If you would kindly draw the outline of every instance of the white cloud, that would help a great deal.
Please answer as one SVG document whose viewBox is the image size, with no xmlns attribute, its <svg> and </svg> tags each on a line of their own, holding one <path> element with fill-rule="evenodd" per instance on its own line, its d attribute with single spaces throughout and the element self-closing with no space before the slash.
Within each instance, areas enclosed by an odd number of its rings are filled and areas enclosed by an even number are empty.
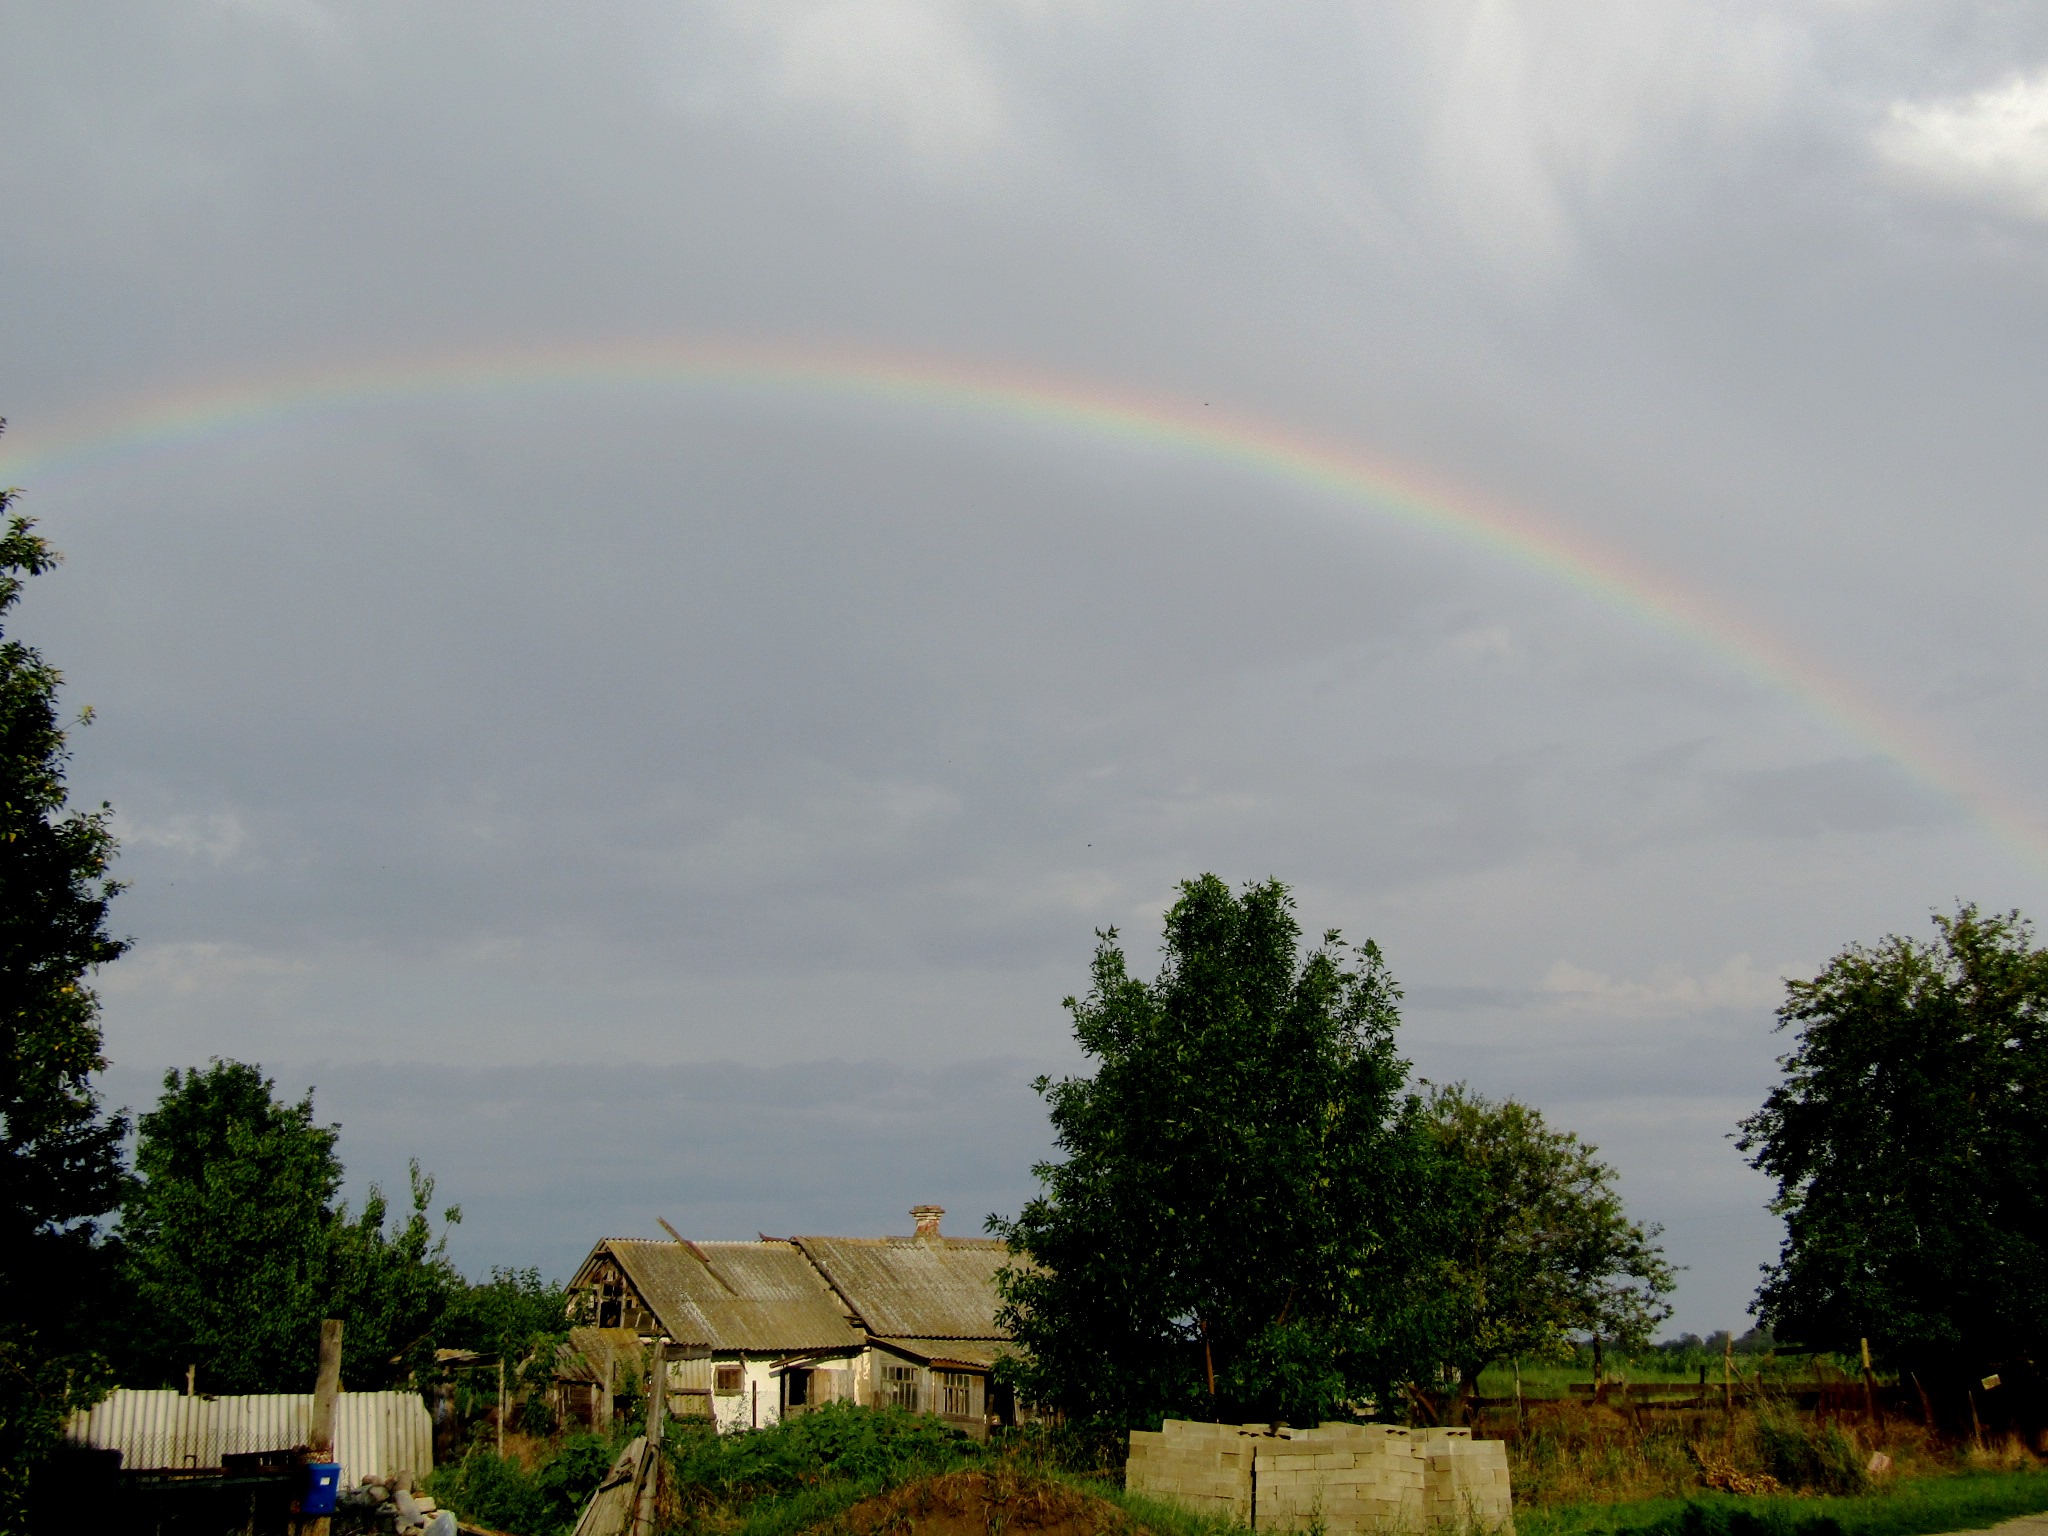
<svg viewBox="0 0 2048 1536">
<path fill-rule="evenodd" d="M 1429 114 L 1432 167 L 1438 189 L 1473 246 L 1507 268 L 1539 271 L 1562 264 L 1578 246 L 1580 220 L 1647 167 L 1664 165 L 1677 140 L 1695 136 L 1716 147 L 1747 134 L 1779 111 L 1792 88 L 1800 49 L 1797 32 L 1779 17 L 1731 15 L 1725 6 L 1611 4 L 1564 8 L 1515 0 L 1471 0 L 1428 10 L 1429 47 L 1437 81 Z"/>
<path fill-rule="evenodd" d="M 767 87 L 785 103 L 825 109 L 861 126 L 884 128 L 929 166 L 960 166 L 998 147 L 1008 135 L 1011 114 L 1002 87 L 969 20 L 974 8 L 935 0 L 784 0 L 768 5 L 750 3 L 735 8 L 731 16 L 767 48 Z"/>
<path fill-rule="evenodd" d="M 1894 102 L 1876 136 L 1876 149 L 1884 161 L 1903 177 L 1926 188 L 1986 204 L 2002 212 L 2027 219 L 2048 221 L 2048 67 L 1968 95 Z"/>
<path fill-rule="evenodd" d="M 266 953 L 244 945 L 218 942 L 187 942 L 141 945 L 106 970 L 95 984 L 107 996 L 149 998 L 214 996 L 264 984 L 292 981 L 309 974 L 311 967 L 302 960 Z"/>
<path fill-rule="evenodd" d="M 1670 974 L 1643 981 L 1617 977 L 1558 960 L 1538 984 L 1537 991 L 1578 1012 L 1669 1016 L 1728 1010 L 1774 1008 L 1783 997 L 1783 977 L 1797 969 L 1788 965 L 1768 970 L 1757 967 L 1748 954 L 1735 954 L 1707 976 Z"/>
<path fill-rule="evenodd" d="M 124 845 L 159 849 L 191 859 L 205 860 L 218 868 L 246 848 L 249 836 L 240 818 L 230 811 L 204 814 L 178 814 L 158 820 L 144 820 L 117 812 L 115 831 L 118 841 Z"/>
</svg>

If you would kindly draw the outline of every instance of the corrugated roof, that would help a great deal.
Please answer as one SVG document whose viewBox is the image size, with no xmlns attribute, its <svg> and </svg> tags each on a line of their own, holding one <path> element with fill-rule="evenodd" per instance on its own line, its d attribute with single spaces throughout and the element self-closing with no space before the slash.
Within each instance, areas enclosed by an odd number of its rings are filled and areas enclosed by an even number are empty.
<svg viewBox="0 0 2048 1536">
<path fill-rule="evenodd" d="M 566 1344 L 557 1347 L 557 1378 L 600 1384 L 608 1383 L 621 1384 L 637 1378 L 644 1370 L 643 1349 L 637 1331 L 617 1328 L 571 1327 Z"/>
<path fill-rule="evenodd" d="M 1013 1347 L 1005 1339 L 877 1338 L 874 1342 L 924 1362 L 942 1367 L 953 1364 L 986 1370 Z"/>
<path fill-rule="evenodd" d="M 72 1442 L 120 1451 L 125 1470 L 220 1470 L 226 1455 L 289 1450 L 306 1444 L 311 1422 L 312 1394 L 274 1394 L 220 1397 L 188 1396 L 173 1390 L 118 1389 L 91 1409 L 72 1416 L 66 1431 Z M 421 1475 L 432 1469 L 432 1424 L 419 1394 L 411 1392 L 341 1392 L 336 1399 L 335 1454 L 349 1483 L 369 1474 L 387 1477 L 405 1469 Z"/>
<path fill-rule="evenodd" d="M 1004 1339 L 994 1317 L 999 1302 L 993 1276 L 1011 1257 L 1001 1240 L 924 1237 L 870 1239 L 801 1237 L 793 1240 L 843 1296 L 870 1333 L 882 1337 L 936 1339 Z"/>
<path fill-rule="evenodd" d="M 683 1243 L 671 1241 L 608 1239 L 605 1243 L 674 1342 L 722 1351 L 772 1352 L 858 1348 L 863 1341 L 831 1291 L 793 1243 L 784 1241 Z"/>
</svg>

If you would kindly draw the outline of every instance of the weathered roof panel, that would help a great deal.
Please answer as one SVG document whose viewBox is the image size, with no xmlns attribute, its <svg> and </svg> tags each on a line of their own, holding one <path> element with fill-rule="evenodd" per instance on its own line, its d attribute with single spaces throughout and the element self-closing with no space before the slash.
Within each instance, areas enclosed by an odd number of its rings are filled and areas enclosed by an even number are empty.
<svg viewBox="0 0 2048 1536">
<path fill-rule="evenodd" d="M 1001 1339 L 1006 1336 L 994 1321 L 999 1299 L 993 1282 L 996 1271 L 1011 1260 L 1007 1245 L 999 1240 L 926 1236 L 876 1239 L 800 1237 L 793 1240 L 843 1296 L 870 1333 L 881 1337 L 939 1339 Z"/>
<path fill-rule="evenodd" d="M 66 1436 L 75 1443 L 119 1451 L 126 1470 L 219 1470 L 228 1455 L 281 1451 L 305 1445 L 311 1428 L 312 1394 L 277 1394 L 220 1397 L 190 1396 L 171 1390 L 118 1389 L 92 1408 L 71 1417 Z M 342 1392 L 336 1397 L 335 1454 L 349 1483 L 369 1474 L 387 1477 L 405 1469 L 421 1475 L 432 1469 L 432 1424 L 419 1394 L 412 1392 Z"/>
<path fill-rule="evenodd" d="M 673 1341 L 724 1351 L 783 1353 L 798 1350 L 853 1349 L 863 1342 L 829 1288 L 794 1245 L 784 1241 L 687 1243 L 613 1238 L 605 1243 Z"/>
<path fill-rule="evenodd" d="M 1002 1355 L 1013 1351 L 1013 1346 L 1006 1340 L 997 1339 L 933 1338 L 877 1338 L 874 1343 L 926 1363 L 938 1366 L 957 1365 L 984 1370 L 991 1368 Z"/>
</svg>

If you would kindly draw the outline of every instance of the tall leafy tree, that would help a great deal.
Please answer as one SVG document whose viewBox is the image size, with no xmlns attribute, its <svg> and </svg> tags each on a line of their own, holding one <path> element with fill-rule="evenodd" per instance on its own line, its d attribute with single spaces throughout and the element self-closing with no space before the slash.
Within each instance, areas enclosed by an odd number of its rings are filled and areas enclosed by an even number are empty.
<svg viewBox="0 0 2048 1536">
<path fill-rule="evenodd" d="M 122 1231 L 136 1293 L 139 1367 L 161 1382 L 179 1381 L 195 1365 L 201 1387 L 218 1394 L 306 1389 L 315 1368 L 330 1238 L 343 1171 L 334 1149 L 339 1127 L 316 1124 L 310 1092 L 294 1105 L 277 1101 L 274 1083 L 248 1063 L 215 1060 L 209 1067 L 169 1071 L 158 1106 L 139 1118 L 135 1168 L 141 1179 L 123 1212 Z"/>
<path fill-rule="evenodd" d="M 1989 915 L 1968 904 L 1935 919 L 1931 943 L 1898 936 L 1843 950 L 1816 978 L 1789 982 L 1778 1026 L 1797 1031 L 1795 1048 L 1780 1060 L 1784 1079 L 1742 1127 L 1738 1144 L 1778 1186 L 1773 1208 L 1786 1220 L 1786 1239 L 1758 1294 L 1756 1312 L 1782 1341 L 1835 1350 L 1854 1349 L 1861 1337 L 1927 1382 L 1972 1378 L 1996 1362 L 2039 1356 L 2048 1342 L 2048 958 L 2019 914 Z"/>
<path fill-rule="evenodd" d="M 398 1210 L 374 1184 L 357 1214 L 338 1200 L 345 1172 L 335 1150 L 339 1127 L 315 1122 L 311 1092 L 294 1104 L 278 1099 L 274 1082 L 251 1064 L 217 1060 L 207 1067 L 168 1073 L 158 1105 L 138 1120 L 135 1185 L 123 1213 L 122 1231 L 136 1299 L 134 1378 L 176 1382 L 193 1366 L 203 1387 L 221 1393 L 299 1390 L 309 1384 L 316 1366 L 318 1323 L 329 1316 L 343 1320 L 343 1381 L 359 1386 L 378 1384 L 407 1368 L 431 1368 L 435 1329 L 459 1280 L 430 1218 L 435 1183 L 412 1164 L 408 1206 Z M 445 1222 L 460 1220 L 453 1207 L 441 1213 Z"/>
<path fill-rule="evenodd" d="M 20 1529 L 28 1476 L 54 1443 L 65 1415 L 103 1392 L 108 1376 L 98 1345 L 111 1269 L 95 1218 L 117 1206 L 124 1185 L 118 1151 L 126 1126 L 102 1112 L 91 1077 L 104 1066 L 97 1000 L 87 978 L 126 948 L 106 930 L 108 902 L 119 887 L 107 875 L 115 849 L 107 807 L 84 812 L 67 807 L 66 736 L 56 707 L 60 676 L 36 650 L 9 636 L 0 640 L 0 1530 Z M 0 616 L 14 609 L 28 577 L 48 570 L 59 558 L 26 518 L 8 511 L 16 492 L 0 490 Z"/>
<path fill-rule="evenodd" d="M 1133 1425 L 1169 1413 L 1312 1422 L 1407 1375 L 1415 1352 L 1410 1295 L 1418 1142 L 1405 1125 L 1404 1070 L 1393 1043 L 1399 993 L 1376 946 L 1347 947 L 1334 930 L 1306 954 L 1288 888 L 1271 880 L 1236 893 L 1208 874 L 1185 883 L 1165 922 L 1163 967 L 1153 982 L 1131 976 L 1114 930 L 1099 934 L 1089 994 L 1065 1002 L 1093 1075 L 1040 1081 L 1061 1156 L 1034 1169 L 1043 1191 L 1012 1221 L 990 1220 L 1018 1257 L 1001 1275 L 1002 1319 L 1023 1349 L 1005 1368 L 1021 1393 L 1078 1417 Z"/>
<path fill-rule="evenodd" d="M 1676 1277 L 1656 1241 L 1660 1229 L 1629 1221 L 1609 1166 L 1575 1134 L 1550 1128 L 1539 1111 L 1512 1099 L 1495 1102 L 1455 1084 L 1431 1091 L 1420 1126 L 1437 1157 L 1434 1204 L 1442 1262 L 1438 1272 L 1439 1348 L 1458 1376 L 1460 1403 L 1476 1392 L 1480 1371 L 1497 1360 L 1520 1357 L 1569 1357 L 1575 1335 L 1593 1334 L 1639 1348 L 1671 1310 L 1662 1300 L 1674 1287 Z"/>
</svg>

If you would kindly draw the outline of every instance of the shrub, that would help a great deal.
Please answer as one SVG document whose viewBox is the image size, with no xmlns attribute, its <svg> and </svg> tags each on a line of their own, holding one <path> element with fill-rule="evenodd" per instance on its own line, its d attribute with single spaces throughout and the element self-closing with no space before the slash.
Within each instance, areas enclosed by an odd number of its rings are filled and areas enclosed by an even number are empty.
<svg viewBox="0 0 2048 1536">
<path fill-rule="evenodd" d="M 1843 1495 L 1860 1493 L 1869 1486 L 1863 1458 L 1853 1440 L 1836 1424 L 1808 1425 L 1776 1411 L 1766 1410 L 1757 1415 L 1755 1428 L 1759 1457 L 1765 1470 L 1787 1486 Z"/>
<path fill-rule="evenodd" d="M 527 1536 L 555 1536 L 571 1530 L 583 1507 L 608 1470 L 616 1454 L 611 1444 L 595 1434 L 581 1434 L 570 1437 L 545 1461 L 530 1471 L 517 1461 L 480 1448 L 429 1475 L 426 1486 L 435 1499 L 472 1523 Z"/>
<path fill-rule="evenodd" d="M 828 1404 L 765 1428 L 720 1434 L 701 1421 L 672 1421 L 666 1436 L 677 1496 L 687 1505 L 727 1504 L 797 1491 L 830 1482 L 870 1482 L 886 1486 L 910 1476 L 950 1469 L 977 1453 L 975 1443 L 934 1418 L 897 1409 Z"/>
</svg>

